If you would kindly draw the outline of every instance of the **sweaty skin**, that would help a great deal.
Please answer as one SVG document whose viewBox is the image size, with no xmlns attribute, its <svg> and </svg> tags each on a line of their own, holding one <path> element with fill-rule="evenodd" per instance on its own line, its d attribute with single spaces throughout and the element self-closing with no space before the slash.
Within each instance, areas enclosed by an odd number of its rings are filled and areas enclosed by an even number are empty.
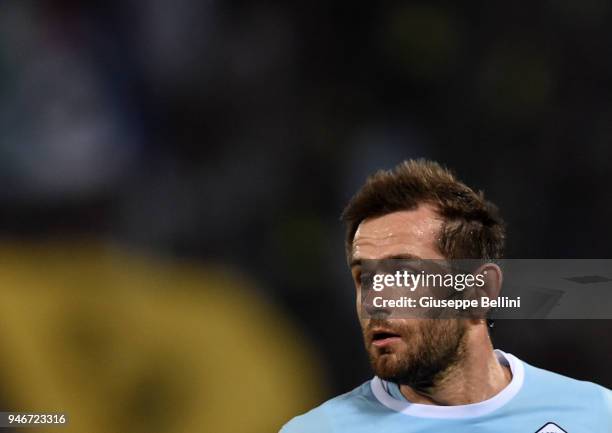
<svg viewBox="0 0 612 433">
<path fill-rule="evenodd" d="M 448 371 L 444 372 L 439 381 L 432 388 L 416 390 L 407 385 L 400 385 L 401 393 L 412 403 L 440 405 L 459 405 L 475 403 L 489 399 L 501 391 L 511 381 L 511 373 L 509 369 L 501 365 L 495 356 L 486 326 L 486 322 L 482 320 L 471 320 L 468 324 L 465 340 L 465 351 L 460 361 Z M 442 219 L 431 205 L 423 204 L 413 210 L 400 211 L 374 218 L 364 220 L 359 226 L 354 237 L 351 262 L 351 271 L 356 285 L 359 290 L 360 280 L 360 259 L 416 258 L 425 259 L 446 259 L 437 248 L 438 239 L 442 225 Z M 390 348 L 386 348 L 385 356 L 398 356 L 411 348 L 402 340 Z M 416 328 L 419 321 L 429 319 L 390 319 L 391 322 L 405 329 Z M 371 343 L 366 349 L 375 356 L 383 356 Z M 369 320 L 362 317 L 358 307 L 362 329 L 367 330 Z"/>
</svg>

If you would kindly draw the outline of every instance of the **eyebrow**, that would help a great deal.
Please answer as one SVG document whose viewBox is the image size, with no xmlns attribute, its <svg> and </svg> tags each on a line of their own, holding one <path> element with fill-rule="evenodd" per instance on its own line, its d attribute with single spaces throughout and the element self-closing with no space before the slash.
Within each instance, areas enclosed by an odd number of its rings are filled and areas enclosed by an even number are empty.
<svg viewBox="0 0 612 433">
<path fill-rule="evenodd" d="M 418 256 L 407 253 L 402 254 L 393 254 L 376 259 L 363 259 L 366 260 L 390 260 L 394 259 L 413 260 L 422 260 L 422 258 Z M 362 258 L 356 258 L 351 260 L 350 264 L 350 268 L 353 268 L 355 266 L 360 266 L 362 262 Z"/>
</svg>

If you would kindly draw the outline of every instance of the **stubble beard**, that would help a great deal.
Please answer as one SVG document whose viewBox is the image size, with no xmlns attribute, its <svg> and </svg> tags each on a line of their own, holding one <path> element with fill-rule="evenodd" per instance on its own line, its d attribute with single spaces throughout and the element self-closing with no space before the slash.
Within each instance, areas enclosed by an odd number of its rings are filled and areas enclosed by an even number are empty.
<svg viewBox="0 0 612 433">
<path fill-rule="evenodd" d="M 443 379 L 446 374 L 455 366 L 459 364 L 465 354 L 465 342 L 466 326 L 464 322 L 454 319 L 428 319 L 409 329 L 393 328 L 398 332 L 405 343 L 405 347 L 400 350 L 388 349 L 381 349 L 374 347 L 367 348 L 371 364 L 375 374 L 381 379 L 423 390 L 430 389 Z"/>
</svg>

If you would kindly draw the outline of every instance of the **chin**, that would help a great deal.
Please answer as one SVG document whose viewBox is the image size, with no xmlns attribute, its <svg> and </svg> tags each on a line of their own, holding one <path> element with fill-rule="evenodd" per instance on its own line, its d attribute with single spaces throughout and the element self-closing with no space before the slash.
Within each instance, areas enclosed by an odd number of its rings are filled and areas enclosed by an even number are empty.
<svg viewBox="0 0 612 433">
<path fill-rule="evenodd" d="M 398 357 L 397 353 L 391 352 L 386 353 L 378 354 L 371 357 L 371 363 L 375 374 L 379 377 L 386 380 L 393 380 L 398 377 L 401 371 L 400 364 L 406 364 L 404 363 L 400 363 Z"/>
</svg>

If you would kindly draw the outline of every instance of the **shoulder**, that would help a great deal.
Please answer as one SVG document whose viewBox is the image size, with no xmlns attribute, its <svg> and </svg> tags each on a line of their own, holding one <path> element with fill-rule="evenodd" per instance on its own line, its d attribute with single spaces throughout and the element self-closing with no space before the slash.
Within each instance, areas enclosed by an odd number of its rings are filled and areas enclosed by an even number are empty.
<svg viewBox="0 0 612 433">
<path fill-rule="evenodd" d="M 284 425 L 279 433 L 308 433 L 312 432 L 323 433 L 329 433 L 335 431 L 334 424 L 343 419 L 355 419 L 355 416 L 361 416 L 381 407 L 373 396 L 370 385 L 371 380 L 362 384 L 351 391 L 333 398 L 325 402 L 319 406 L 301 415 L 294 418 Z"/>
<path fill-rule="evenodd" d="M 559 407 L 574 407 L 579 406 L 596 416 L 600 415 L 605 418 L 612 419 L 612 391 L 604 387 L 594 383 L 575 379 L 550 371 L 541 368 L 535 367 L 523 362 L 525 369 L 525 379 L 531 396 L 542 401 L 559 404 Z"/>
<path fill-rule="evenodd" d="M 559 391 L 570 391 L 581 397 L 587 397 L 595 395 L 602 395 L 611 391 L 597 384 L 572 378 L 541 368 L 533 366 L 523 361 L 525 368 L 525 375 L 527 380 L 537 383 L 539 387 L 547 387 L 552 390 Z"/>
</svg>

